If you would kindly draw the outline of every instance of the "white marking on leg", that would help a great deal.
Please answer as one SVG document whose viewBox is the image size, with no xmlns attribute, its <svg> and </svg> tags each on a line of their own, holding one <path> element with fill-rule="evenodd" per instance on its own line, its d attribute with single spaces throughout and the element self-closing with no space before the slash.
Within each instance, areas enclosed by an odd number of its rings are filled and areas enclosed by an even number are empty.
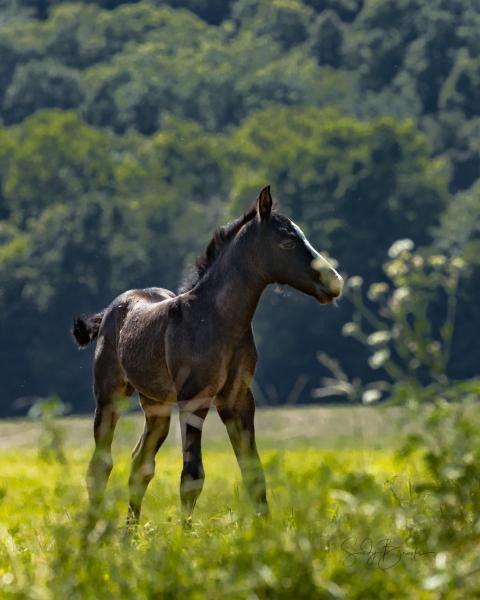
<svg viewBox="0 0 480 600">
<path fill-rule="evenodd" d="M 203 418 L 190 412 L 182 411 L 180 414 L 180 424 L 182 439 L 182 445 L 185 450 L 186 443 L 186 431 L 187 425 L 189 425 L 201 431 L 202 431 L 204 420 Z"/>
<path fill-rule="evenodd" d="M 204 421 L 204 418 L 201 417 L 192 413 L 190 413 L 186 415 L 185 420 L 186 424 L 190 425 L 191 426 L 200 430 L 202 430 Z"/>
<path fill-rule="evenodd" d="M 204 418 L 194 414 L 195 411 L 204 408 L 208 409 L 212 406 L 213 397 L 208 396 L 204 397 L 198 397 L 185 401 L 178 402 L 180 411 L 179 416 L 182 441 L 182 445 L 185 449 L 186 441 L 186 428 L 187 424 L 201 431 L 203 427 Z"/>
<path fill-rule="evenodd" d="M 200 479 L 193 480 L 195 479 L 190 479 L 182 481 L 181 484 L 180 488 L 182 492 L 188 492 L 202 488 L 204 484 L 204 478 L 200 478 Z"/>
</svg>

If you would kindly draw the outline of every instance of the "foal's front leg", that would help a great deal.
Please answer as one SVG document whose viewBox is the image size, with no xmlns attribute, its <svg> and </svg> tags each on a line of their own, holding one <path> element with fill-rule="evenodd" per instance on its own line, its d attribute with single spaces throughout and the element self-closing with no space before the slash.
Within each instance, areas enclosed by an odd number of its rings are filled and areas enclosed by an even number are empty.
<svg viewBox="0 0 480 600">
<path fill-rule="evenodd" d="M 217 409 L 220 417 L 225 425 L 239 465 L 244 483 L 251 500 L 256 510 L 258 515 L 267 515 L 269 511 L 267 500 L 265 477 L 256 445 L 254 423 L 255 405 L 252 391 L 248 388 L 235 397 L 231 394 L 226 397 L 218 397 L 217 402 Z"/>
<path fill-rule="evenodd" d="M 201 440 L 203 424 L 209 409 L 210 399 L 202 402 L 196 399 L 189 401 L 180 401 L 180 422 L 182 438 L 183 462 L 183 467 L 181 475 L 180 490 L 182 513 L 184 524 L 189 524 L 193 510 L 197 500 L 203 488 L 205 475 L 202 460 Z M 199 408 L 196 407 L 200 404 Z"/>
</svg>

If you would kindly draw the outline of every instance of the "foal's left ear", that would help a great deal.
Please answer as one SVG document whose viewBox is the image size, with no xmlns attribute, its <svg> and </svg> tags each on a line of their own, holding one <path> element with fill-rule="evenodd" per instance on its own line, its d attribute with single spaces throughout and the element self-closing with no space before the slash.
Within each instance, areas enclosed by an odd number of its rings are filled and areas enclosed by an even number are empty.
<svg viewBox="0 0 480 600">
<path fill-rule="evenodd" d="M 272 205 L 273 201 L 270 192 L 270 186 L 268 185 L 260 191 L 257 201 L 257 212 L 261 220 L 267 220 L 269 217 L 272 209 Z"/>
</svg>

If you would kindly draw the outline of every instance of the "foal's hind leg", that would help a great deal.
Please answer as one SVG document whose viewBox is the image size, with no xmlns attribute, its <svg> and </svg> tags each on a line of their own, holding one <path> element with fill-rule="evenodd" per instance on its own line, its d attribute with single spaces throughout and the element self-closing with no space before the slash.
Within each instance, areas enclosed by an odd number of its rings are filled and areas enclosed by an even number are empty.
<svg viewBox="0 0 480 600">
<path fill-rule="evenodd" d="M 141 402 L 145 413 L 145 422 L 144 431 L 132 454 L 132 467 L 129 482 L 130 497 L 127 521 L 127 526 L 133 526 L 137 524 L 140 514 L 143 498 L 149 483 L 153 477 L 155 469 L 155 458 L 156 454 L 166 438 L 169 430 L 171 408 L 169 404 L 158 405 L 150 403 L 146 398 L 140 395 Z"/>
<path fill-rule="evenodd" d="M 87 485 L 90 503 L 90 510 L 95 512 L 102 500 L 107 482 L 113 466 L 111 447 L 115 428 L 119 418 L 118 401 L 121 397 L 129 397 L 133 392 L 133 388 L 127 383 L 118 384 L 109 388 L 96 382 L 95 387 L 95 393 L 97 404 L 94 422 L 94 429 L 95 449 L 88 468 L 87 477 Z"/>
</svg>

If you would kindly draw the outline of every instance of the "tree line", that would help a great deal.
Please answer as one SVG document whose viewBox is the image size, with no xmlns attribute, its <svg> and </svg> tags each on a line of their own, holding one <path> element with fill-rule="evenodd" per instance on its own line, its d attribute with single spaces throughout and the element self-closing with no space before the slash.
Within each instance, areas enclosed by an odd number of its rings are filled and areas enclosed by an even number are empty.
<svg viewBox="0 0 480 600">
<path fill-rule="evenodd" d="M 479 357 L 474 333 L 480 324 L 476 285 L 479 273 L 480 192 L 480 65 L 478 41 L 479 7 L 467 0 L 423 2 L 419 1 L 293 0 L 209 2 L 201 0 L 61 3 L 57 1 L 3 0 L 0 27 L 0 348 L 3 389 L 0 413 L 17 415 L 34 395 L 58 394 L 77 411 L 90 410 L 90 356 L 78 354 L 67 335 L 73 314 L 99 309 L 125 288 L 158 285 L 177 289 L 190 263 L 207 242 L 213 229 L 249 207 L 262 184 L 270 183 L 283 211 L 300 224 L 315 245 L 337 259 L 343 272 L 377 282 L 389 247 L 396 239 L 410 237 L 418 246 L 463 256 L 468 267 L 460 288 L 458 332 L 449 368 L 455 377 L 474 373 Z M 271 290 L 263 301 L 255 322 L 261 357 L 257 377 L 261 402 L 310 401 L 323 372 L 315 354 L 323 348 L 340 358 L 354 374 L 367 378 L 363 349 L 339 334 L 351 311 L 347 297 L 336 309 L 321 309 L 313 300 L 294 294 L 288 300 Z"/>
</svg>

